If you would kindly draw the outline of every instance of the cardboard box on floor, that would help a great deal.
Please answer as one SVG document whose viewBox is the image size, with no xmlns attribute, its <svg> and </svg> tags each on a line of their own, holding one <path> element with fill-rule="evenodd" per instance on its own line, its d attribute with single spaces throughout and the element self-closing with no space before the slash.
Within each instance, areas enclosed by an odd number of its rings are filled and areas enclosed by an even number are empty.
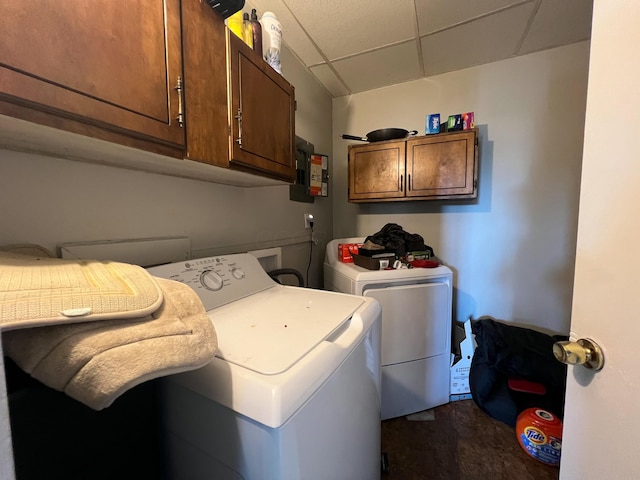
<svg viewBox="0 0 640 480">
<path fill-rule="evenodd" d="M 460 359 L 454 364 L 455 356 L 453 353 L 452 356 L 450 371 L 450 400 L 460 400 L 470 398 L 469 375 L 470 367 L 475 348 L 474 340 L 471 330 L 471 318 L 464 322 L 464 329 L 465 337 L 460 343 Z"/>
</svg>

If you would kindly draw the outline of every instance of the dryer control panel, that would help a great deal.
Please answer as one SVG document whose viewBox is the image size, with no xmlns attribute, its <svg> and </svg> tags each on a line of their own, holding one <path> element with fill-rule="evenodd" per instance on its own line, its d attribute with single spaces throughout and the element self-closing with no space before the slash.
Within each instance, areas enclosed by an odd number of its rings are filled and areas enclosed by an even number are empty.
<svg viewBox="0 0 640 480">
<path fill-rule="evenodd" d="M 266 273 L 256 258 L 250 254 L 230 254 L 196 259 L 152 267 L 146 269 L 151 275 L 181 282 L 191 287 L 198 295 L 207 311 L 278 285 Z"/>
</svg>

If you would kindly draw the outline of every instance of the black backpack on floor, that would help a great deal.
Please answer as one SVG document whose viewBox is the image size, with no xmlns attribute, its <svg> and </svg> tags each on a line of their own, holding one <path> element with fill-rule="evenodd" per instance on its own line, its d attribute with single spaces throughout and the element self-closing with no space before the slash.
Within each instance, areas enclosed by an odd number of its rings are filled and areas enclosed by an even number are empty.
<svg viewBox="0 0 640 480">
<path fill-rule="evenodd" d="M 540 332 L 499 322 L 489 318 L 482 318 L 472 322 L 472 330 L 477 344 L 471 364 L 469 375 L 470 390 L 474 401 L 478 407 L 490 416 L 508 425 L 515 427 L 517 417 L 525 409 L 535 407 L 545 409 L 563 419 L 567 366 L 556 360 L 552 352 L 553 344 L 558 341 L 568 339 L 563 336 L 550 336 Z M 544 393 L 535 393 L 512 388 L 515 384 L 513 380 L 524 380 L 532 383 L 534 387 L 543 387 Z"/>
</svg>

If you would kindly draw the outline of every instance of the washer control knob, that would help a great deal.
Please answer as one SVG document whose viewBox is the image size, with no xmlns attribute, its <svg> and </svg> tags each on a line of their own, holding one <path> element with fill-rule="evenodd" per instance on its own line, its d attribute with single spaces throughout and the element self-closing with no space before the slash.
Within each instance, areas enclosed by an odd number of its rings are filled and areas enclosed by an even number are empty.
<svg viewBox="0 0 640 480">
<path fill-rule="evenodd" d="M 219 274 L 218 274 L 212 270 L 206 270 L 201 273 L 200 280 L 201 284 L 206 288 L 213 291 L 219 291 L 223 286 L 223 281 Z"/>
<path fill-rule="evenodd" d="M 243 279 L 245 276 L 245 274 L 243 270 L 239 268 L 234 268 L 232 271 L 232 273 L 233 277 L 239 280 Z"/>
</svg>

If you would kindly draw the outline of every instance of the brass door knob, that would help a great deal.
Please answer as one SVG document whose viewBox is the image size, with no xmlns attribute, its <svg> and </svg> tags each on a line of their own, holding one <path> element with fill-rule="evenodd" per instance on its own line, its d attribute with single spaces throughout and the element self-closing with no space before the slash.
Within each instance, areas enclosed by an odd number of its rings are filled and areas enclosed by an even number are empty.
<svg viewBox="0 0 640 480">
<path fill-rule="evenodd" d="M 579 339 L 575 342 L 567 341 L 556 342 L 553 346 L 553 353 L 556 359 L 563 363 L 571 365 L 582 365 L 589 369 L 597 371 L 603 368 L 604 360 L 603 354 L 601 349 L 592 339 Z"/>
</svg>

